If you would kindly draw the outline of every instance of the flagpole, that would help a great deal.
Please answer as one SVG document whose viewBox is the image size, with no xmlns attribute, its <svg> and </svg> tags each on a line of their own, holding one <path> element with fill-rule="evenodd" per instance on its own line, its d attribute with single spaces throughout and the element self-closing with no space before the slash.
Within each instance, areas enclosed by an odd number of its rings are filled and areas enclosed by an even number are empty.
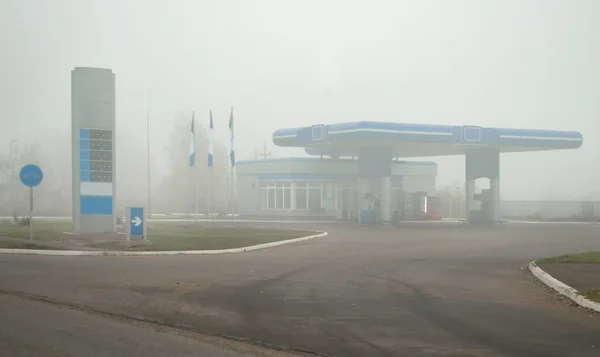
<svg viewBox="0 0 600 357">
<path fill-rule="evenodd" d="M 147 133 L 147 191 L 148 189 L 147 196 L 147 205 L 148 203 L 147 212 L 147 218 L 149 219 L 151 216 L 151 179 L 150 156 L 150 131 L 149 108 L 149 92 L 147 88 L 146 93 L 146 105 L 147 115 L 146 119 Z M 146 238 L 144 235 L 144 239 Z"/>
<path fill-rule="evenodd" d="M 194 120 L 195 114 L 193 111 L 192 124 L 194 139 L 193 144 L 194 162 L 194 163 L 191 169 L 192 169 L 193 192 L 194 217 L 194 221 L 196 225 L 198 223 L 197 214 L 197 196 L 196 194 L 197 190 L 197 186 L 195 158 L 196 149 L 195 130 L 194 126 L 195 126 Z"/>
<path fill-rule="evenodd" d="M 231 166 L 230 173 L 230 198 L 231 214 L 230 219 L 231 217 L 231 226 L 232 228 L 234 224 L 233 217 L 234 210 L 233 203 L 233 166 Z"/>
<path fill-rule="evenodd" d="M 211 227 L 214 223 L 214 216 L 212 211 L 211 213 L 211 204 L 212 206 L 214 200 L 212 186 L 213 188 L 214 176 L 214 171 L 211 167 L 210 184 L 208 191 L 208 214 L 210 215 L 211 219 Z"/>
<path fill-rule="evenodd" d="M 212 110 L 209 110 L 209 136 L 208 159 L 208 167 L 210 174 L 209 183 L 207 189 L 207 213 L 210 217 L 211 221 L 211 227 L 213 224 L 214 217 L 212 214 L 211 209 L 212 201 L 213 203 L 212 191 L 214 179 L 213 180 L 214 174 L 214 128 L 212 114 Z"/>
<path fill-rule="evenodd" d="M 234 124 L 233 111 L 233 107 L 231 107 L 230 118 L 230 133 L 231 137 L 230 148 L 230 165 L 231 163 L 230 170 L 230 195 L 231 217 L 230 215 L 231 221 L 231 226 L 233 229 L 234 223 L 234 204 L 233 199 L 234 195 L 233 191 L 234 187 L 233 176 L 234 178 L 235 158 L 234 135 Z"/>
<path fill-rule="evenodd" d="M 194 221 L 197 225 L 198 222 L 197 215 L 197 200 L 196 189 L 196 185 L 195 168 L 192 168 L 192 174 L 193 186 L 193 190 L 194 210 Z"/>
<path fill-rule="evenodd" d="M 207 186 L 207 193 L 206 197 L 207 201 L 207 211 L 206 211 L 208 216 L 211 216 L 210 208 L 211 204 L 211 199 L 210 195 L 212 184 L 212 169 L 209 168 L 209 169 L 211 173 L 211 177 L 208 185 Z"/>
<path fill-rule="evenodd" d="M 212 167 L 208 167 L 209 172 L 210 170 L 211 176 L 210 180 L 207 186 L 206 199 L 207 203 L 206 208 L 206 214 L 210 217 L 212 217 L 211 212 L 211 197 L 212 177 Z"/>
</svg>

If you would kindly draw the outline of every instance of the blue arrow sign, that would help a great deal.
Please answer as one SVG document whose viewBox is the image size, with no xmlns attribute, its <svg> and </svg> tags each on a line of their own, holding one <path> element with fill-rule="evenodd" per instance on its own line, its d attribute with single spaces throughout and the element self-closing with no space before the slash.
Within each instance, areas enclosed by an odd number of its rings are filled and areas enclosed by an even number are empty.
<svg viewBox="0 0 600 357">
<path fill-rule="evenodd" d="M 34 187 L 38 185 L 42 182 L 43 178 L 43 173 L 41 169 L 37 165 L 29 164 L 23 167 L 20 171 L 20 178 L 23 184 L 29 187 Z"/>
<path fill-rule="evenodd" d="M 144 236 L 144 207 L 131 207 L 130 212 L 131 222 L 129 222 L 130 226 L 130 236 Z"/>
</svg>

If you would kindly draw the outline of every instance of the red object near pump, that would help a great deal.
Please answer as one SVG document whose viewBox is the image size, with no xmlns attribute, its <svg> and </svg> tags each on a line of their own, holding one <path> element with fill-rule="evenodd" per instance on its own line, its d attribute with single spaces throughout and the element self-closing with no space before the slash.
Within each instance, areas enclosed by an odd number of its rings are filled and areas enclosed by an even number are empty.
<svg viewBox="0 0 600 357">
<path fill-rule="evenodd" d="M 439 213 L 440 203 L 440 198 L 436 196 L 430 196 L 428 197 L 427 198 L 427 208 L 426 210 L 428 219 L 431 220 L 441 220 L 442 218 L 441 214 Z"/>
</svg>

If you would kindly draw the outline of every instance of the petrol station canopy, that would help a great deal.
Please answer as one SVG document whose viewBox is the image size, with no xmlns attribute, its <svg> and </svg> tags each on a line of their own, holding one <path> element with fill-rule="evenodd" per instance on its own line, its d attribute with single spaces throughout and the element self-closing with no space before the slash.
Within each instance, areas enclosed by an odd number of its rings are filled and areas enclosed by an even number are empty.
<svg viewBox="0 0 600 357">
<path fill-rule="evenodd" d="M 579 148 L 583 142 L 582 133 L 575 131 L 567 131 L 497 128 L 473 126 L 457 126 L 362 121 L 327 125 L 323 124 L 297 128 L 280 129 L 274 132 L 273 141 L 276 145 L 284 147 L 304 147 L 308 154 L 337 157 L 342 156 L 358 156 L 361 147 L 378 146 L 392 147 L 393 157 L 415 157 L 459 155 L 478 149 L 491 149 L 504 153 L 572 149 Z"/>
</svg>

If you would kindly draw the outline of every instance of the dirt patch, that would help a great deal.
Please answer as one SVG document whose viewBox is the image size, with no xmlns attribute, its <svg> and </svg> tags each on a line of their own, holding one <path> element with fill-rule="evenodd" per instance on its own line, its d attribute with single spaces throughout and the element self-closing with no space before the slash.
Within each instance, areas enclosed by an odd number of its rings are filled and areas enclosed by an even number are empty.
<svg viewBox="0 0 600 357">
<path fill-rule="evenodd" d="M 22 239 L 5 237 L 0 237 L 0 249 L 25 249 L 48 250 L 59 250 L 66 249 L 60 243 L 44 242 L 39 242 Z"/>
<path fill-rule="evenodd" d="M 55 241 L 31 240 L 24 238 L 17 238 L 0 236 L 0 248 L 11 249 L 25 249 L 48 250 L 101 250 L 94 244 L 112 244 L 125 247 L 127 243 L 124 238 L 112 234 L 104 236 L 100 235 L 91 235 L 81 234 L 75 235 L 63 234 L 60 239 Z"/>
<path fill-rule="evenodd" d="M 72 249 L 87 250 L 123 250 L 129 248 L 142 248 L 151 245 L 152 243 L 148 241 L 138 240 L 133 240 L 127 241 L 125 234 L 118 232 L 116 233 L 79 233 L 75 234 L 71 233 L 63 233 L 61 236 L 61 240 L 66 246 L 73 247 Z"/>
</svg>

